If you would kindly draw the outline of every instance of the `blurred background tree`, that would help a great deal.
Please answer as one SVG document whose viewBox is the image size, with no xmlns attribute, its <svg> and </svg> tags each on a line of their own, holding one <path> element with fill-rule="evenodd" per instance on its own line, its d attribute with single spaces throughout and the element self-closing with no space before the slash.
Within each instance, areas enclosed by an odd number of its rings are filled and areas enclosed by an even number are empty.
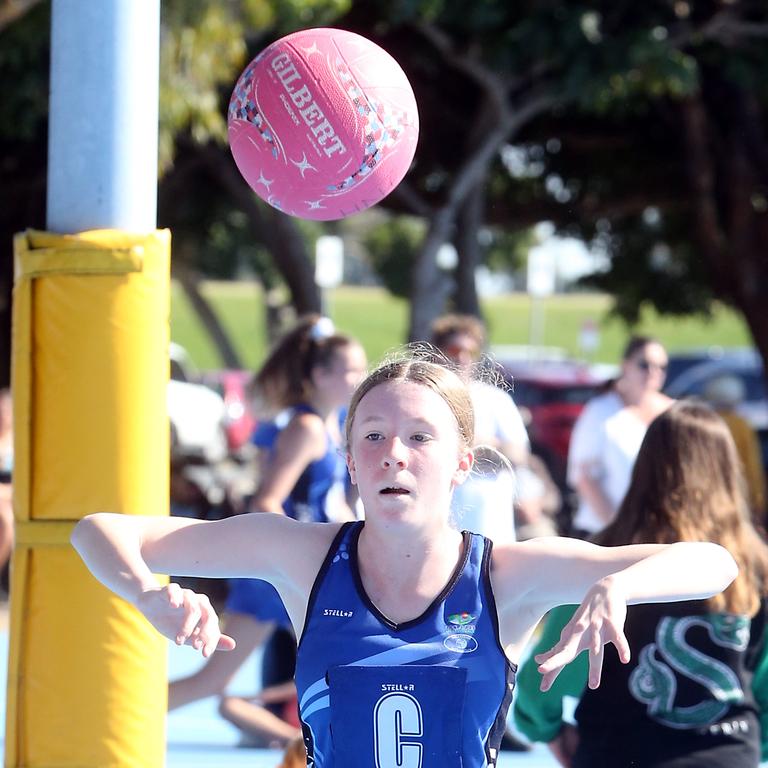
<svg viewBox="0 0 768 768">
<path fill-rule="evenodd" d="M 393 197 L 404 209 L 419 213 L 432 222 L 412 280 L 412 335 L 420 336 L 434 308 L 414 297 L 440 294 L 427 288 L 440 282 L 433 254 L 441 241 L 455 238 L 462 218 L 471 215 L 515 232 L 547 219 L 563 234 L 577 236 L 609 257 L 610 269 L 589 283 L 616 296 L 616 311 L 632 323 L 646 301 L 667 313 L 709 312 L 715 298 L 741 310 L 763 355 L 768 354 L 768 314 L 761 310 L 768 298 L 766 246 L 768 171 L 765 123 L 768 7 L 760 2 L 562 2 L 506 4 L 483 0 L 467 4 L 443 0 L 388 3 L 381 0 L 357 0 L 342 23 L 358 31 L 375 30 L 378 38 L 401 62 L 413 83 L 422 113 L 422 136 L 414 168 Z"/>
<path fill-rule="evenodd" d="M 411 173 L 381 207 L 392 214 L 391 231 L 369 231 L 371 259 L 391 291 L 408 291 L 411 308 L 409 336 L 422 339 L 433 316 L 448 307 L 480 312 L 474 280 L 476 266 L 508 250 L 512 264 L 520 264 L 534 224 L 551 220 L 559 234 L 576 236 L 607 257 L 609 269 L 584 282 L 614 295 L 616 312 L 632 324 L 646 304 L 668 313 L 709 312 L 716 298 L 741 311 L 765 360 L 768 356 L 768 147 L 765 124 L 768 65 L 768 6 L 760 0 L 654 0 L 641 4 L 624 0 L 552 0 L 548 3 L 444 0 L 198 0 L 163 0 L 160 225 L 173 228 L 175 266 L 192 292 L 200 275 L 257 274 L 266 286 L 285 285 L 297 312 L 321 307 L 310 248 L 324 225 L 300 223 L 262 204 L 243 182 L 230 157 L 225 138 L 226 105 L 236 77 L 250 57 L 274 39 L 297 28 L 330 24 L 354 30 L 382 44 L 401 64 L 412 82 L 420 110 L 421 136 Z M 0 0 L 0 189 L 0 365 L 6 367 L 12 233 L 44 224 L 49 2 Z M 459 263 L 449 272 L 438 267 L 437 253 L 446 242 L 455 245 Z M 343 235 L 347 221 L 332 230 Z"/>
</svg>

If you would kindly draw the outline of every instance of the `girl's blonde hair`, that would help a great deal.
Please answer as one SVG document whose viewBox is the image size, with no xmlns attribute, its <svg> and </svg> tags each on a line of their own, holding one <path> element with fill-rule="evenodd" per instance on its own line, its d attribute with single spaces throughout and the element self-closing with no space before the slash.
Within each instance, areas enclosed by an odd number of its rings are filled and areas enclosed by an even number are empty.
<svg viewBox="0 0 768 768">
<path fill-rule="evenodd" d="M 427 387 L 437 393 L 447 404 L 456 418 L 457 429 L 462 450 L 472 448 L 474 437 L 474 412 L 468 389 L 460 377 L 448 367 L 434 361 L 435 355 L 433 350 L 425 348 L 421 357 L 411 350 L 407 357 L 387 361 L 370 373 L 358 387 L 351 400 L 346 421 L 346 440 L 348 445 L 358 405 L 364 396 L 372 389 L 380 384 L 391 382 L 411 382 Z"/>
<path fill-rule="evenodd" d="M 285 333 L 272 348 L 267 358 L 253 379 L 252 390 L 260 405 L 268 411 L 278 411 L 306 401 L 312 394 L 311 374 L 316 367 L 330 369 L 339 350 L 359 343 L 351 337 L 336 332 L 330 319 L 318 314 L 309 314 L 300 317 L 292 329 Z"/>
<path fill-rule="evenodd" d="M 712 610 L 754 615 L 768 587 L 768 547 L 753 526 L 745 493 L 745 485 L 735 444 L 726 424 L 709 406 L 699 402 L 681 400 L 657 417 L 648 428 L 634 467 L 630 487 L 614 521 L 595 540 L 607 546 L 634 543 L 672 543 L 678 541 L 710 541 L 722 545 L 732 554 L 739 566 L 739 576 L 725 592 L 710 599 Z"/>
</svg>

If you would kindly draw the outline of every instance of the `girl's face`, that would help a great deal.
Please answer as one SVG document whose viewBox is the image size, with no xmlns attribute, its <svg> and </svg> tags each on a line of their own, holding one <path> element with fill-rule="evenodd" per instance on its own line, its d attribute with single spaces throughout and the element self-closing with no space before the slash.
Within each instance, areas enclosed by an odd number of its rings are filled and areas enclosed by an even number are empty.
<svg viewBox="0 0 768 768">
<path fill-rule="evenodd" d="M 330 367 L 317 367 L 313 372 L 313 382 L 318 392 L 334 407 L 347 406 L 354 391 L 362 380 L 366 372 L 367 362 L 365 353 L 361 346 L 354 344 L 349 344 L 338 349 L 332 358 Z"/>
<path fill-rule="evenodd" d="M 359 402 L 354 417 L 347 460 L 352 482 L 357 485 L 367 516 L 382 516 L 391 520 L 401 519 L 424 520 L 427 515 L 438 514 L 446 520 L 453 486 L 463 482 L 472 466 L 472 453 L 461 445 L 455 416 L 443 398 L 429 387 L 411 382 L 396 381 L 379 384 L 370 390 Z"/>
<path fill-rule="evenodd" d="M 636 352 L 622 364 L 622 377 L 627 384 L 638 391 L 648 390 L 660 391 L 664 384 L 668 361 L 668 357 L 664 347 L 657 343 L 649 343 Z"/>
</svg>

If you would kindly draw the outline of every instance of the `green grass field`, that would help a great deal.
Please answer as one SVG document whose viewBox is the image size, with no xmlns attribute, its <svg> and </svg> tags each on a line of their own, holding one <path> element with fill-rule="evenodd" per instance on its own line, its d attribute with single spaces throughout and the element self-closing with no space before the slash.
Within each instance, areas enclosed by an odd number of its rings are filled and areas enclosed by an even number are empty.
<svg viewBox="0 0 768 768">
<path fill-rule="evenodd" d="M 751 345 L 751 337 L 740 315 L 724 307 L 719 307 L 710 323 L 698 317 L 680 318 L 663 318 L 650 311 L 644 312 L 642 324 L 630 330 L 621 322 L 608 316 L 611 305 L 610 297 L 590 294 L 564 295 L 541 299 L 536 304 L 525 294 L 511 294 L 486 300 L 483 305 L 492 345 L 522 345 L 532 343 L 561 348 L 571 355 L 582 356 L 579 345 L 580 330 L 586 321 L 593 321 L 599 329 L 599 346 L 590 357 L 595 362 L 616 363 L 631 331 L 655 335 L 671 350 L 712 345 L 727 347 Z M 408 323 L 408 303 L 379 289 L 343 287 L 327 294 L 327 310 L 339 329 L 355 336 L 362 341 L 371 361 L 376 361 L 387 351 L 405 342 Z M 260 286 L 250 282 L 207 282 L 203 290 L 248 368 L 255 368 L 264 357 L 267 345 L 265 332 L 264 299 Z M 177 285 L 173 285 L 171 305 L 171 337 L 187 349 L 196 365 L 203 370 L 220 367 L 219 356 Z"/>
</svg>

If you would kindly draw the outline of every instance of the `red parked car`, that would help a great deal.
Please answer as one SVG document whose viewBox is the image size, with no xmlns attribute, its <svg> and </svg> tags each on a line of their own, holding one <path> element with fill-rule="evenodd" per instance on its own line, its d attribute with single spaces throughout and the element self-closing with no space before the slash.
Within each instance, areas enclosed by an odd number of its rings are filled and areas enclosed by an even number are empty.
<svg viewBox="0 0 768 768">
<path fill-rule="evenodd" d="M 569 360 L 500 360 L 499 364 L 510 387 L 510 394 L 520 410 L 527 427 L 532 449 L 546 464 L 554 480 L 562 491 L 566 490 L 566 468 L 569 443 L 574 424 L 586 402 L 600 391 L 606 380 L 605 375 L 598 373 L 586 363 Z"/>
</svg>

